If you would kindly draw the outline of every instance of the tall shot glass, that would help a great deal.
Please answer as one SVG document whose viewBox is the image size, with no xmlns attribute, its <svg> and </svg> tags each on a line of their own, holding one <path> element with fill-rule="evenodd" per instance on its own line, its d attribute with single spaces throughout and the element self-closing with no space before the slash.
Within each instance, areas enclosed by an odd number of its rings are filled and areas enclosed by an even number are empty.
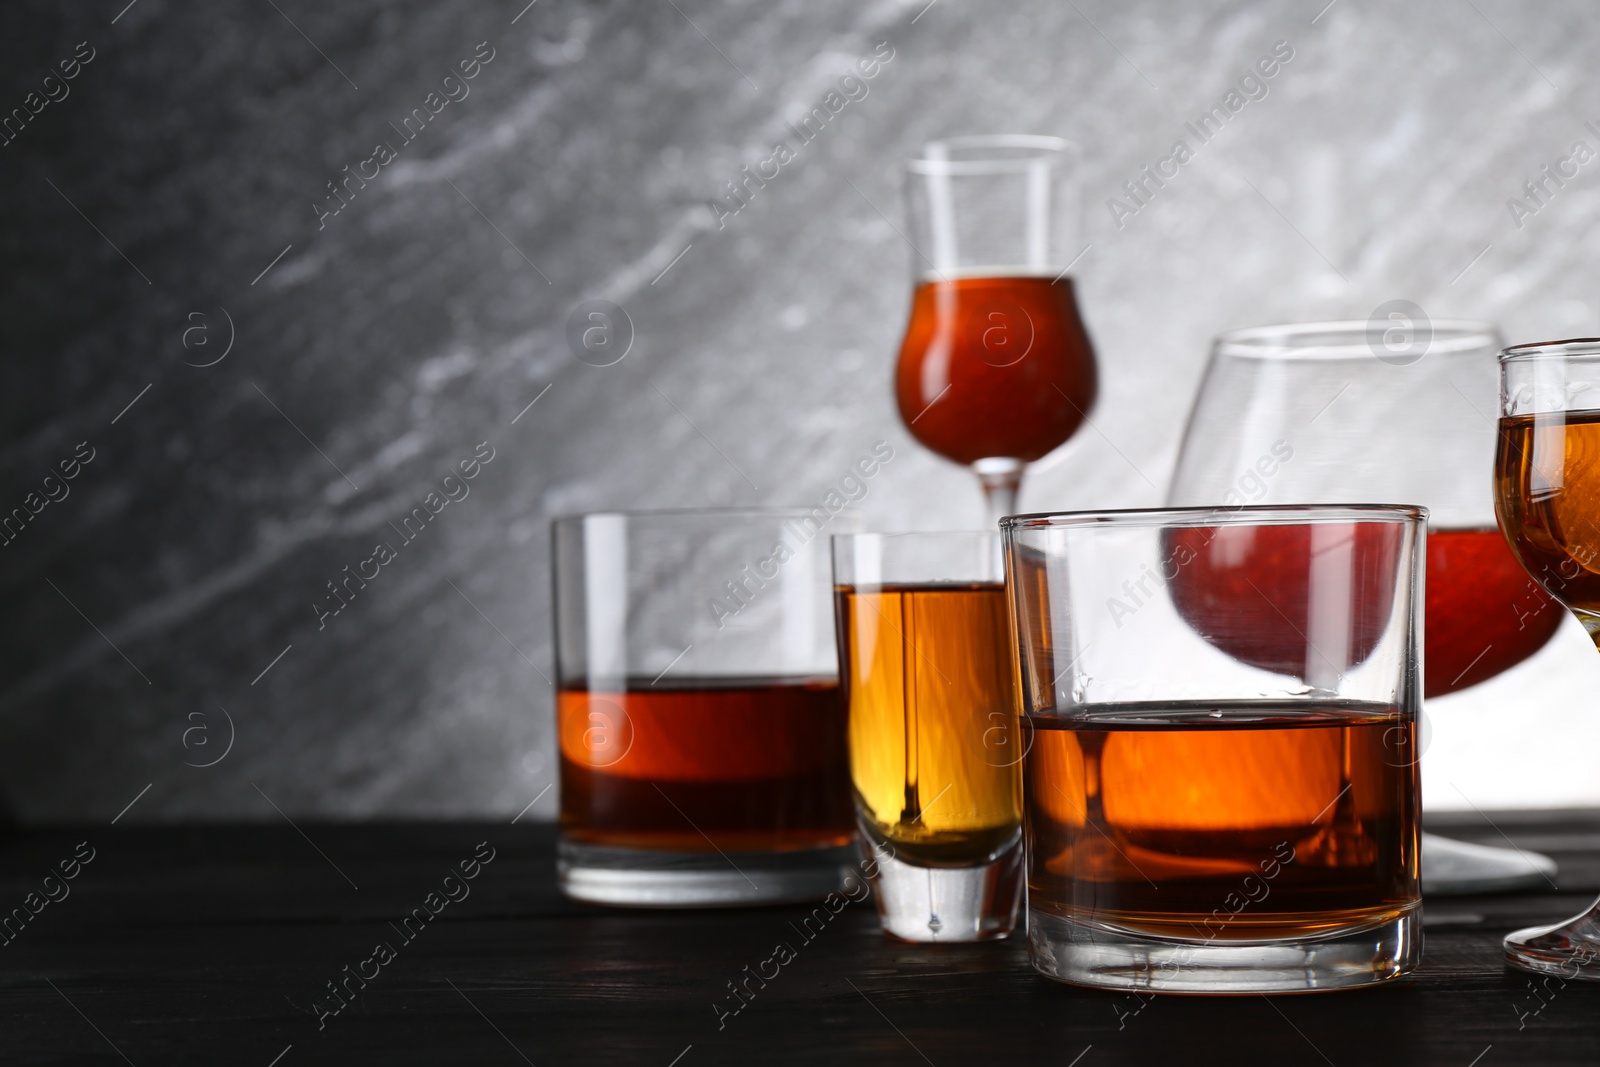
<svg viewBox="0 0 1600 1067">
<path fill-rule="evenodd" d="M 1223 993 L 1330 990 L 1386 981 L 1409 971 L 1421 957 L 1416 729 L 1420 699 L 1419 624 L 1426 510 L 1411 506 L 1327 505 L 1030 515 L 1004 519 L 1009 586 L 1020 654 L 1022 705 L 1032 735 L 1024 772 L 1030 958 L 1044 976 L 1079 984 L 1154 992 Z"/>
<path fill-rule="evenodd" d="M 850 763 L 859 828 L 884 932 L 908 942 L 972 941 L 1006 937 L 1014 927 L 1021 890 L 1020 738 L 1015 690 L 1015 666 L 997 532 L 835 535 L 833 555 L 841 677 L 848 713 Z"/>
</svg>

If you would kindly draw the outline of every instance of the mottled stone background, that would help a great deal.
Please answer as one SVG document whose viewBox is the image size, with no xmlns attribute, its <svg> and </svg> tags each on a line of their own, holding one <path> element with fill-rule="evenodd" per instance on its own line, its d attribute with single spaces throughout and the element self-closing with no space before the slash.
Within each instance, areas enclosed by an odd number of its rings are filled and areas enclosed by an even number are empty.
<svg viewBox="0 0 1600 1067">
<path fill-rule="evenodd" d="M 1518 228 L 1506 200 L 1580 140 L 1597 149 L 1599 27 L 1588 5 L 1350 0 L 1244 3 L 855 0 L 318 4 L 305 1 L 7 3 L 0 17 L 0 108 L 17 107 L 84 40 L 95 57 L 0 153 L 4 253 L 0 508 L 9 511 L 84 440 L 96 458 L 0 555 L 0 795 L 21 821 L 110 818 L 137 796 L 128 821 L 249 817 L 455 816 L 553 814 L 547 520 L 594 508 L 810 501 L 880 437 L 898 450 L 863 507 L 882 526 L 964 527 L 980 514 L 974 479 L 911 443 L 892 408 L 888 376 L 907 305 L 910 253 L 900 237 L 899 160 L 928 137 L 999 129 L 1067 135 L 1086 146 L 1087 253 L 1076 268 L 1105 383 L 1095 426 L 1037 470 L 1023 494 L 1028 510 L 1158 503 L 1211 335 L 1234 325 L 1368 314 L 1387 299 L 1412 299 L 1433 316 L 1490 317 L 1514 339 L 1599 333 L 1596 161 Z M 1434 710 L 1428 802 L 1446 807 L 1600 803 L 1600 779 L 1539 755 L 1592 751 L 1600 738 L 1599 664 L 1574 626 L 1526 668 Z M 887 40 L 895 58 L 798 160 L 720 231 L 705 203 L 860 56 Z M 1280 39 L 1295 49 L 1292 62 L 1149 205 L 1118 229 L 1104 203 Z M 319 632 L 312 601 L 482 441 L 496 453 L 470 491 Z M 482 41 L 495 58 L 345 209 L 317 224 L 327 182 L 364 159 Z M 604 369 L 574 359 L 564 337 L 569 313 L 593 298 L 623 305 L 637 333 L 627 358 Z"/>
</svg>

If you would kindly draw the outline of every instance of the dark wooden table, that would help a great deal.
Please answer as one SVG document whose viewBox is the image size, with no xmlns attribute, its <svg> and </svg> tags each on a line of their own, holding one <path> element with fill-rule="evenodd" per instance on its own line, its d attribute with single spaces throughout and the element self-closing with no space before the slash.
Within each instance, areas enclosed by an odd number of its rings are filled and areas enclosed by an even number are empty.
<svg viewBox="0 0 1600 1067">
<path fill-rule="evenodd" d="M 1021 942 L 915 948 L 880 937 L 869 903 L 851 904 L 813 941 L 801 944 L 793 928 L 803 908 L 673 912 L 610 910 L 570 904 L 555 892 L 549 826 L 432 824 L 224 826 L 160 829 L 104 827 L 20 834 L 0 845 L 0 907 L 40 910 L 4 928 L 0 1064 L 216 1064 L 291 1067 L 307 1064 L 615 1064 L 795 1063 L 952 1064 L 1020 1061 L 1056 1064 L 1436 1064 L 1454 1067 L 1600 1063 L 1600 984 L 1552 982 L 1535 996 L 1528 976 L 1503 968 L 1498 940 L 1508 929 L 1577 913 L 1600 889 L 1600 812 L 1430 819 L 1430 827 L 1491 844 L 1509 838 L 1561 860 L 1560 891 L 1430 901 L 1424 964 L 1416 974 L 1380 989 L 1312 996 L 1148 999 L 1063 986 L 1034 977 Z M 719 1023 L 716 1005 L 731 1006 L 729 987 L 787 939 L 800 952 L 741 1012 Z M 92 851 L 72 881 L 43 881 L 61 862 Z M 493 849 L 472 880 L 445 882 L 452 869 Z M 400 930 L 404 916 L 433 904 L 438 917 Z M 346 979 L 346 1007 L 318 1018 L 335 1004 L 328 985 Z"/>
</svg>

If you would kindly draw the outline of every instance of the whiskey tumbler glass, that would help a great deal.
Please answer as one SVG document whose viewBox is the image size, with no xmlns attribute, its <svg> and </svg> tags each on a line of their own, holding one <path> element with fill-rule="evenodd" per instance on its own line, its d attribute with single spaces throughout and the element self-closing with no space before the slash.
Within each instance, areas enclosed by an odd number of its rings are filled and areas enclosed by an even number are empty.
<svg viewBox="0 0 1600 1067">
<path fill-rule="evenodd" d="M 1015 665 L 997 531 L 989 533 L 859 534 L 832 538 L 841 681 L 848 715 L 850 765 L 866 872 L 875 890 L 883 931 L 908 942 L 971 941 L 1006 937 L 1014 928 L 1021 890 L 1021 740 L 1015 689 Z"/>
<path fill-rule="evenodd" d="M 555 521 L 552 546 L 560 768 L 559 885 L 571 897 L 596 903 L 668 907 L 761 904 L 822 898 L 839 889 L 854 852 L 843 707 L 840 699 L 832 622 L 827 535 L 860 525 L 853 512 L 815 508 L 589 514 Z"/>
<path fill-rule="evenodd" d="M 1421 692 L 1418 635 L 1427 511 L 1410 505 L 1323 505 L 1184 509 L 1017 516 L 1003 521 L 1024 715 L 1031 735 L 1024 771 L 1030 959 L 1043 975 L 1066 982 L 1144 992 L 1224 993 L 1313 991 L 1362 986 L 1399 977 L 1421 957 L 1416 730 Z"/>
</svg>

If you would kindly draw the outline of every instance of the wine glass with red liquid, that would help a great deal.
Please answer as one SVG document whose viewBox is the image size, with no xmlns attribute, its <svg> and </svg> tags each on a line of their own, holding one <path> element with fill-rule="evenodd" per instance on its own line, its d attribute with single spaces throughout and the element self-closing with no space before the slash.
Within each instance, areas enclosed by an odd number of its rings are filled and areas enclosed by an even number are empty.
<svg viewBox="0 0 1600 1067">
<path fill-rule="evenodd" d="M 913 436 L 930 450 L 976 471 L 984 491 L 990 525 L 1014 511 L 1024 467 L 1071 439 L 1086 419 L 1098 394 L 1093 347 L 1079 313 L 1070 266 L 1078 254 L 1079 208 L 1077 153 L 1071 143 L 1051 136 L 987 135 L 931 142 L 908 164 L 907 197 L 915 258 L 912 306 L 894 377 L 899 411 Z"/>
<path fill-rule="evenodd" d="M 1496 435 L 1498 330 L 1484 323 L 1385 321 L 1274 326 L 1235 331 L 1218 338 L 1189 421 L 1167 502 L 1172 506 L 1378 502 L 1420 504 L 1430 509 L 1425 572 L 1424 695 L 1429 701 L 1468 688 L 1515 666 L 1542 648 L 1556 632 L 1564 613 L 1522 569 L 1496 525 L 1491 471 Z M 1279 527 L 1248 539 L 1218 538 L 1199 548 L 1174 592 L 1183 616 L 1216 647 L 1263 669 L 1288 668 L 1261 628 L 1240 627 L 1205 613 L 1208 586 L 1227 589 L 1249 580 L 1261 586 L 1261 611 L 1281 614 L 1283 639 L 1304 657 L 1305 637 L 1293 629 L 1303 605 L 1292 590 L 1270 586 L 1274 558 L 1301 548 L 1273 540 L 1297 535 L 1294 527 Z M 1555 866 L 1542 856 L 1456 842 L 1424 834 L 1422 853 L 1423 881 L 1428 892 L 1475 892 L 1542 884 Z M 1230 638 L 1234 631 L 1256 635 L 1247 646 Z"/>
</svg>

